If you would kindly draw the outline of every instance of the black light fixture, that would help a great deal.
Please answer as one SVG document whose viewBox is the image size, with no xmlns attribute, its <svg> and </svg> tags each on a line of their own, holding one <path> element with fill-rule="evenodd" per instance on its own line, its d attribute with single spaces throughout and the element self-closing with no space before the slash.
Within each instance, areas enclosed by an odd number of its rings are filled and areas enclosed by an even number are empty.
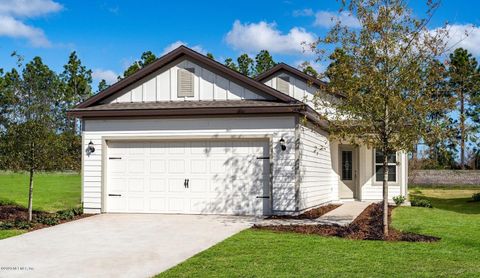
<svg viewBox="0 0 480 278">
<path fill-rule="evenodd" d="M 282 151 L 285 151 L 286 149 L 285 141 L 283 137 L 279 140 L 280 146 Z"/>
<path fill-rule="evenodd" d="M 94 144 L 91 140 L 88 144 L 87 150 L 87 154 L 90 154 L 95 152 L 95 149 Z"/>
</svg>

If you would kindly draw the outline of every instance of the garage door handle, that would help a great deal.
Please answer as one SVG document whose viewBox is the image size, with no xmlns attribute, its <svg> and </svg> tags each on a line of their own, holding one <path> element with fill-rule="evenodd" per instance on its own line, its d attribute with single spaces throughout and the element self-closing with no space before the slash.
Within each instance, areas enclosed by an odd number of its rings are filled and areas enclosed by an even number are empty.
<svg viewBox="0 0 480 278">
<path fill-rule="evenodd" d="M 120 197 L 122 195 L 120 194 L 108 194 L 108 196 L 116 196 Z"/>
<path fill-rule="evenodd" d="M 256 196 L 256 198 L 267 199 L 271 198 L 269 197 L 271 196 Z"/>
<path fill-rule="evenodd" d="M 109 157 L 110 160 L 119 160 L 122 158 L 120 157 Z"/>
</svg>

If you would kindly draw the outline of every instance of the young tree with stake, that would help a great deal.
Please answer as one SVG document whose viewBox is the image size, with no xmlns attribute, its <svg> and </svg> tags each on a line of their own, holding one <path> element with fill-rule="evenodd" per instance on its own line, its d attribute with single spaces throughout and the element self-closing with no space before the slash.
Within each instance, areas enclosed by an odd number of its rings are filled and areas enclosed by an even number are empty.
<svg viewBox="0 0 480 278">
<path fill-rule="evenodd" d="M 343 0 L 340 12 L 346 12 L 357 18 L 360 27 L 348 27 L 337 21 L 327 35 L 312 45 L 320 59 L 324 60 L 330 57 L 333 61 L 326 72 L 329 82 L 327 91 L 331 93 L 341 92 L 346 97 L 339 101 L 327 103 L 337 111 L 326 117 L 330 124 L 331 137 L 343 142 L 348 141 L 354 144 L 364 144 L 380 152 L 383 165 L 377 174 L 383 176 L 383 224 L 384 236 L 388 238 L 388 209 L 389 157 L 399 151 L 410 151 L 419 139 L 434 136 L 435 129 L 429 127 L 427 115 L 445 105 L 445 101 L 437 101 L 431 96 L 438 93 L 436 83 L 440 82 L 441 76 L 430 69 L 434 66 L 438 58 L 446 49 L 444 40 L 447 30 L 441 28 L 434 32 L 428 32 L 427 24 L 438 6 L 437 2 L 427 1 L 427 10 L 425 18 L 416 18 L 405 0 Z M 323 103 L 321 94 L 317 95 L 317 103 Z M 326 50 L 333 48 L 334 52 L 329 56 Z"/>
</svg>

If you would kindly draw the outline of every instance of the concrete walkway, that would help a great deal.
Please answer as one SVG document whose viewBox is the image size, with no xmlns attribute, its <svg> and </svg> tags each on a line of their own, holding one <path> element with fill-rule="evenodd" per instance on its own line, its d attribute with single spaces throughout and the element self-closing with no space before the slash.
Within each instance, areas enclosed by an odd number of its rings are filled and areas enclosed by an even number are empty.
<svg viewBox="0 0 480 278">
<path fill-rule="evenodd" d="M 371 203 L 367 202 L 352 201 L 350 202 L 345 202 L 339 207 L 329 212 L 318 218 L 314 219 L 266 219 L 256 222 L 255 225 L 260 226 L 283 225 L 336 225 L 347 226 L 357 218 Z"/>
<path fill-rule="evenodd" d="M 172 267 L 198 253 L 239 232 L 252 226 L 254 220 L 249 217 L 228 216 L 140 214 L 102 214 L 55 226 L 31 232 L 15 237 L 0 240 L 0 277 L 150 277 Z"/>
<path fill-rule="evenodd" d="M 318 218 L 318 220 L 324 222 L 332 224 L 337 224 L 343 226 L 347 226 L 357 218 L 371 203 L 367 202 L 352 201 L 350 202 L 346 202 L 339 207 L 325 214 Z"/>
</svg>

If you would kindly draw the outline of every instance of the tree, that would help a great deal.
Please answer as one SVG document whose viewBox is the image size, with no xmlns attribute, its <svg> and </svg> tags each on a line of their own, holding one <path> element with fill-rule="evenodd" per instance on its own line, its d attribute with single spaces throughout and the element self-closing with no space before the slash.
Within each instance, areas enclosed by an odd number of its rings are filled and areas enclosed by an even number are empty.
<svg viewBox="0 0 480 278">
<path fill-rule="evenodd" d="M 478 64 L 476 60 L 466 49 L 458 48 L 450 55 L 449 68 L 449 81 L 452 94 L 454 95 L 458 104 L 460 141 L 460 166 L 463 170 L 465 167 L 465 144 L 475 132 L 475 128 L 473 126 L 469 126 L 467 122 L 469 118 L 473 119 L 477 117 L 475 106 L 475 99 L 478 97 L 480 88 L 480 78 Z"/>
<path fill-rule="evenodd" d="M 258 75 L 274 67 L 276 64 L 273 59 L 269 52 L 266 50 L 262 50 L 256 55 L 255 60 L 255 75 Z"/>
<path fill-rule="evenodd" d="M 35 57 L 31 62 L 23 66 L 20 59 L 18 64 L 21 70 L 21 75 L 14 69 L 6 75 L 6 84 L 5 89 L 8 94 L 12 95 L 13 100 L 11 104 L 12 108 L 8 116 L 10 120 L 8 124 L 6 138 L 5 142 L 9 151 L 9 157 L 23 167 L 28 169 L 29 177 L 28 220 L 32 220 L 33 189 L 35 172 L 43 167 L 44 163 L 51 159 L 50 154 L 54 151 L 51 143 L 56 134 L 58 111 L 53 109 L 59 101 L 61 87 L 59 79 L 57 75 L 45 65 L 39 57 Z"/>
<path fill-rule="evenodd" d="M 108 88 L 111 85 L 108 85 L 105 79 L 103 79 L 99 82 L 98 87 L 98 92 L 102 91 Z"/>
<path fill-rule="evenodd" d="M 209 52 L 209 53 L 206 54 L 207 57 L 213 60 L 215 60 L 214 55 L 213 54 Z"/>
<path fill-rule="evenodd" d="M 153 52 L 149 51 L 144 51 L 146 52 L 143 52 L 140 58 L 140 60 L 135 61 L 125 70 L 123 74 L 123 78 L 127 77 L 131 75 L 141 69 L 155 61 L 157 58 L 155 54 Z M 121 79 L 121 77 L 118 78 Z"/>
<path fill-rule="evenodd" d="M 62 116 L 65 122 L 64 130 L 75 128 L 75 119 L 70 119 L 66 118 L 66 111 L 81 102 L 92 96 L 92 90 L 91 86 L 92 80 L 92 71 L 86 68 L 78 57 L 74 50 L 70 55 L 67 63 L 64 67 L 63 73 L 60 76 L 61 80 L 64 84 L 62 102 L 60 115 Z"/>
<path fill-rule="evenodd" d="M 253 65 L 254 61 L 247 55 L 249 54 L 241 54 L 237 59 L 238 67 L 238 71 L 243 74 L 247 76 L 252 76 L 253 72 Z"/>
<path fill-rule="evenodd" d="M 299 67 L 302 71 L 304 73 L 315 78 L 318 78 L 319 75 L 317 71 L 311 66 L 309 62 L 303 62 Z"/>
<path fill-rule="evenodd" d="M 427 28 L 427 24 L 438 6 L 437 2 L 427 1 L 426 18 L 416 18 L 405 0 L 344 0 L 340 12 L 348 13 L 357 18 L 360 26 L 356 28 L 348 27 L 337 21 L 328 33 L 312 45 L 320 59 L 333 58 L 334 60 L 328 69 L 329 84 L 326 89 L 328 93 L 342 92 L 345 96 L 342 101 L 328 102 L 337 112 L 326 118 L 330 125 L 330 135 L 342 142 L 348 141 L 352 144 L 364 144 L 379 151 L 382 165 L 377 173 L 383 177 L 383 235 L 388 238 L 388 188 L 389 160 L 395 152 L 412 150 L 414 144 L 421 138 L 431 138 L 435 129 L 429 127 L 430 122 L 426 120 L 428 114 L 446 104 L 431 97 L 438 89 L 431 85 L 441 81 L 438 74 L 431 74 L 429 67 L 445 50 L 444 36 L 447 32 L 445 28 L 440 28 L 435 32 L 430 32 Z M 330 57 L 327 52 L 332 46 L 339 46 Z M 321 98 L 323 94 L 318 94 L 317 98 Z"/>
<path fill-rule="evenodd" d="M 238 67 L 235 62 L 234 62 L 232 58 L 227 58 L 224 63 L 227 67 L 233 70 L 238 71 Z"/>
</svg>

